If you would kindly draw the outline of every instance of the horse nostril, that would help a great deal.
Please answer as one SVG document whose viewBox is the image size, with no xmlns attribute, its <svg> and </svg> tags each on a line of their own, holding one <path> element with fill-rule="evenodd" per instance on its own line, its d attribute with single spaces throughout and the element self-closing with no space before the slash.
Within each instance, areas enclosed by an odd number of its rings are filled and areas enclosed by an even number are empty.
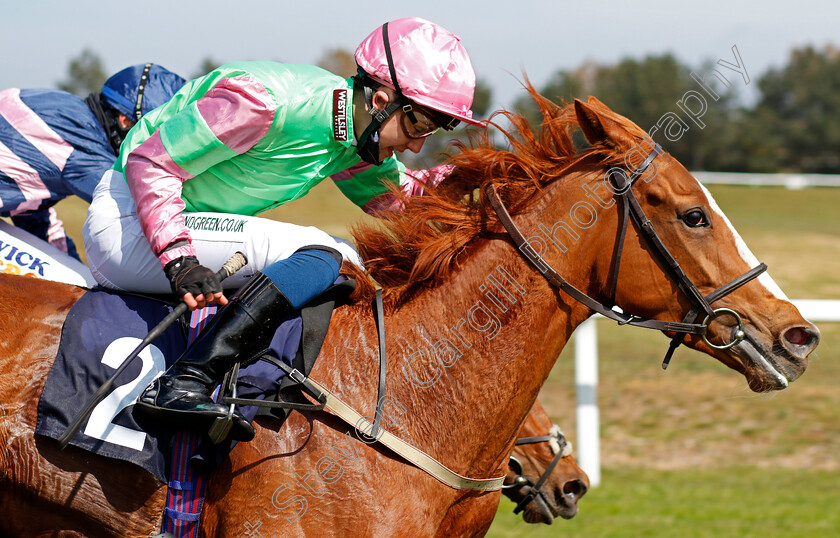
<svg viewBox="0 0 840 538">
<path fill-rule="evenodd" d="M 785 332 L 784 337 L 789 343 L 796 345 L 804 345 L 807 341 L 810 335 L 804 328 L 798 327 L 794 327 Z"/>
<path fill-rule="evenodd" d="M 807 348 L 809 352 L 817 346 L 820 340 L 820 335 L 819 331 L 816 327 L 800 326 L 796 326 L 788 329 L 782 335 L 784 342 L 796 346 L 803 346 Z"/>
<path fill-rule="evenodd" d="M 566 495 L 570 495 L 577 499 L 584 495 L 588 489 L 584 483 L 580 480 L 573 480 L 563 483 L 563 493 Z"/>
</svg>

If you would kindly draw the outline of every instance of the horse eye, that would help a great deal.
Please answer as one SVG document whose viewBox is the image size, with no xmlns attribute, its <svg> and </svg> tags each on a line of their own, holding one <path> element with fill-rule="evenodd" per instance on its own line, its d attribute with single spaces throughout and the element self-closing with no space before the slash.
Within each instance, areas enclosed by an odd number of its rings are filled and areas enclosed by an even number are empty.
<svg viewBox="0 0 840 538">
<path fill-rule="evenodd" d="M 709 225 L 708 220 L 705 215 L 701 210 L 697 209 L 693 209 L 688 212 L 682 216 L 682 220 L 690 227 L 708 227 Z"/>
</svg>

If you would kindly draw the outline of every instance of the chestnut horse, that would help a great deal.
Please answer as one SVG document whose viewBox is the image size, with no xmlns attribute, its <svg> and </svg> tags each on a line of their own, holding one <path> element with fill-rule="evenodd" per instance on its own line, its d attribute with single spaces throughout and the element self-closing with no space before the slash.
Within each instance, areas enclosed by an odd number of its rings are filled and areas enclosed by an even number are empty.
<svg viewBox="0 0 840 538">
<path fill-rule="evenodd" d="M 153 519 L 155 510 L 162 511 L 165 488 L 131 466 L 118 462 L 90 456 L 71 446 L 64 452 L 58 451 L 52 442 L 33 440 L 47 462 L 39 461 L 36 465 L 46 472 L 39 479 L 26 484 L 9 482 L 3 485 L 0 506 L 7 506 L 6 493 L 33 497 L 23 503 L 36 502 L 40 488 L 59 487 L 70 475 L 80 486 L 91 475 L 106 484 L 113 482 L 124 485 L 108 493 L 107 500 L 117 509 L 140 510 L 143 504 L 151 504 Z M 58 342 L 56 328 L 61 326 L 65 315 L 81 294 L 80 288 L 61 289 L 61 285 L 35 279 L 0 274 L 0 295 L 7 300 L 6 304 L 23 306 L 26 302 L 22 297 L 47 294 L 42 301 L 33 301 L 25 307 L 32 319 L 45 320 L 36 332 L 47 338 L 44 349 L 56 349 Z M 561 456 L 540 490 L 541 494 L 524 506 L 523 519 L 530 523 L 551 523 L 555 517 L 572 518 L 578 511 L 577 502 L 589 489 L 589 480 L 571 455 Z M 10 516 L 2 527 L 8 532 L 23 535 L 56 529 L 73 529 L 89 536 L 117 532 L 116 527 L 105 532 L 88 523 L 83 510 L 72 506 L 72 494 L 64 507 L 44 503 L 45 512 L 29 515 L 8 510 L 5 514 L 19 514 L 20 518 Z M 519 462 L 519 469 L 509 468 L 503 493 L 516 503 L 522 501 L 553 462 L 555 455 L 562 447 L 553 448 L 546 442 L 515 446 L 511 458 Z M 2 402 L 18 401 L 18 405 L 38 400 L 51 360 L 32 361 L 32 375 L 18 376 L 18 386 L 9 385 L 2 393 Z M 556 436 L 550 419 L 541 405 L 536 400 L 518 435 L 525 438 Z M 0 357 L 12 357 L 32 333 L 19 330 L 7 323 L 22 321 L 17 317 L 23 310 L 12 310 L 9 315 L 0 317 L 0 330 L 5 336 L 21 335 L 19 339 L 7 338 L 0 341 Z M 34 423 L 33 409 L 23 413 L 32 419 L 13 424 L 10 420 L 0 426 L 3 444 L 15 438 L 22 438 L 29 442 Z M 12 447 L 9 443 L 8 457 L 0 461 L 4 475 L 11 476 Z M 8 417 L 11 404 L 2 404 L 0 418 Z M 119 529 L 126 536 L 134 535 L 134 526 Z M 11 378 L 0 363 L 3 380 Z M 17 399 L 13 394 L 23 387 Z M 140 528 L 149 527 L 144 520 Z M 66 472 L 76 468 L 75 474 Z M 59 301 L 49 301 L 54 296 Z M 18 450 L 16 455 L 26 455 Z"/>
<path fill-rule="evenodd" d="M 630 315 L 625 323 L 695 331 L 684 338 L 685 345 L 710 355 L 744 375 L 754 391 L 783 389 L 805 371 L 808 356 L 820 340 L 818 330 L 803 318 L 766 273 L 723 295 L 714 291 L 756 266 L 756 261 L 708 193 L 684 167 L 666 153 L 641 155 L 653 171 L 631 187 L 647 219 L 624 228 L 627 197 L 617 202 L 622 185 L 612 184 L 611 168 L 642 166 L 630 156 L 642 144 L 653 147 L 645 132 L 595 99 L 560 107 L 529 89 L 545 119 L 537 130 L 517 114 L 501 113 L 511 121 L 506 150 L 494 147 L 487 132 L 479 132 L 471 145 L 453 154 L 451 182 L 465 186 L 412 199 L 401 212 L 384 217 L 381 228 L 359 227 L 353 232 L 369 272 L 384 287 L 388 374 L 385 398 L 377 399 L 379 361 L 376 323 L 371 312 L 372 284 L 357 289 L 359 302 L 337 309 L 311 378 L 358 412 L 373 418 L 377 400 L 384 415 L 382 429 L 416 447 L 463 476 L 479 478 L 501 477 L 520 429 L 554 363 L 576 326 L 593 314 L 593 304 L 614 303 Z M 293 412 L 282 424 L 259 418 L 254 441 L 238 444 L 210 478 L 200 524 L 205 536 L 345 536 L 474 536 L 485 534 L 495 514 L 500 492 L 453 489 L 376 442 L 371 442 L 331 412 Z M 34 537 L 59 529 L 72 529 L 85 536 L 149 536 L 158 530 L 163 491 L 145 472 L 73 450 L 59 453 L 56 443 L 33 437 L 35 405 L 59 338 L 61 320 L 80 292 L 72 287 L 3 281 L 0 437 L 5 448 L 0 496 L 4 532 Z M 529 246 L 540 245 L 540 257 L 515 247 L 515 238 L 492 207 L 496 191 L 518 228 L 528 234 Z M 696 303 L 700 294 L 741 317 L 715 315 L 689 330 L 677 320 L 697 320 Z M 655 230 L 694 287 L 693 300 L 672 274 L 680 267 L 665 263 L 648 236 Z M 578 126 L 591 146 L 577 152 L 569 134 Z M 573 286 L 556 289 L 559 274 Z M 588 305 L 570 295 L 584 291 Z M 549 280 L 546 264 L 556 271 Z"/>
<path fill-rule="evenodd" d="M 34 441 L 44 461 L 37 462 L 37 467 L 44 471 L 39 480 L 26 484 L 9 482 L 3 485 L 0 506 L 8 506 L 8 494 L 31 496 L 24 504 L 35 501 L 41 488 L 61 487 L 69 475 L 81 486 L 90 474 L 105 485 L 112 482 L 123 485 L 106 494 L 109 502 L 117 509 L 140 510 L 144 503 L 161 512 L 165 488 L 131 466 L 118 462 L 90 456 L 71 446 L 64 452 L 58 451 L 51 441 L 30 439 L 34 424 L 34 410 L 22 410 L 27 420 L 12 423 L 9 417 L 12 406 L 38 400 L 51 360 L 38 360 L 30 363 L 33 370 L 29 374 L 16 377 L 17 384 L 4 385 L 0 417 L 5 421 L 0 427 L 0 439 L 8 448 L 9 457 L 0 461 L 0 468 L 8 478 L 14 474 L 9 468 L 13 463 L 32 465 L 27 461 L 18 461 L 10 456 L 14 452 L 19 457 L 28 455 L 22 450 L 12 450 L 13 443 Z M 40 346 L 21 347 L 33 333 L 17 329 L 11 322 L 43 320 L 43 324 L 34 333 L 46 338 L 43 344 L 47 350 L 58 348 L 57 332 L 70 308 L 81 295 L 82 290 L 32 278 L 0 275 L 0 296 L 5 297 L 7 307 L 17 305 L 19 309 L 9 311 L 9 315 L 0 317 L 0 331 L 8 337 L 0 341 L 0 357 L 13 357 L 18 349 L 28 349 L 36 357 L 41 357 Z M 529 523 L 551 523 L 554 517 L 572 518 L 578 512 L 577 502 L 589 488 L 589 479 L 570 454 L 560 458 L 540 490 L 540 495 L 525 506 L 522 517 Z M 86 521 L 85 510 L 74 507 L 71 494 L 65 507 L 44 503 L 45 512 L 28 515 L 9 509 L 5 514 L 19 514 L 19 518 L 10 516 L 2 527 L 8 532 L 23 535 L 56 529 L 73 529 L 86 535 L 111 534 Z M 505 483 L 511 485 L 502 492 L 517 504 L 523 500 L 552 462 L 560 448 L 550 448 L 546 442 L 516 446 L 511 457 L 520 463 L 517 470 L 509 469 Z M 523 438 L 552 436 L 554 427 L 542 406 L 536 400 L 518 435 Z M 6 370 L 12 364 L 4 362 L 0 367 L 4 381 L 12 378 Z M 132 525 L 119 530 L 126 536 L 133 536 L 135 531 Z M 27 303 L 26 296 L 42 296 L 44 300 Z M 20 316 L 25 310 L 32 319 L 26 320 Z M 140 528 L 149 527 L 144 520 Z"/>
<path fill-rule="evenodd" d="M 519 434 L 511 458 L 502 493 L 517 504 L 515 514 L 522 510 L 522 517 L 526 522 L 551 524 L 557 516 L 567 519 L 573 518 L 578 512 L 578 501 L 590 488 L 589 478 L 580 468 L 572 455 L 571 445 L 557 426 L 552 423 L 538 399 L 532 407 Z"/>
</svg>

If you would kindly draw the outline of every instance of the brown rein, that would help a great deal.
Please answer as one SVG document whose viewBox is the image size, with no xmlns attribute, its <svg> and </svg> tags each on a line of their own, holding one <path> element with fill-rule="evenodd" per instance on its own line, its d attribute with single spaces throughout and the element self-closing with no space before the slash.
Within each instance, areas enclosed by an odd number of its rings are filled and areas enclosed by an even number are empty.
<svg viewBox="0 0 840 538">
<path fill-rule="evenodd" d="M 736 345 L 744 338 L 743 322 L 738 314 L 729 309 L 713 309 L 710 304 L 758 276 L 768 268 L 762 263 L 705 296 L 699 290 L 687 275 L 659 237 L 640 205 L 632 189 L 633 184 L 642 176 L 656 157 L 664 151 L 658 143 L 637 169 L 628 177 L 620 170 L 612 175 L 621 182 L 616 186 L 615 197 L 623 206 L 620 235 L 615 247 L 613 265 L 612 298 L 614 302 L 624 238 L 628 224 L 631 218 L 653 251 L 666 268 L 666 274 L 687 296 L 692 305 L 682 322 L 663 321 L 645 318 L 616 310 L 587 295 L 568 282 L 547 263 L 529 244 L 510 216 L 493 184 L 488 184 L 484 189 L 484 193 L 505 229 L 516 245 L 519 252 L 553 285 L 592 310 L 623 325 L 631 325 L 645 328 L 678 333 L 673 339 L 663 362 L 663 369 L 667 367 L 674 350 L 680 345 L 687 334 L 699 335 L 713 347 L 726 348 Z M 715 346 L 706 339 L 706 331 L 709 323 L 718 315 L 724 313 L 734 314 L 739 325 L 732 341 L 722 346 Z M 690 323 L 702 313 L 707 313 L 703 323 Z"/>
</svg>

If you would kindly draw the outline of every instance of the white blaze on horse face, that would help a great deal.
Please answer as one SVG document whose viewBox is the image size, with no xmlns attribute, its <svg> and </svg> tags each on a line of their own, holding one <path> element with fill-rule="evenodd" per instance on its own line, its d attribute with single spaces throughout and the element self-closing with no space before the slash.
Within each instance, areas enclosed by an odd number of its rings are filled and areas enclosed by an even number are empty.
<svg viewBox="0 0 840 538">
<path fill-rule="evenodd" d="M 695 178 L 706 196 L 711 208 L 729 228 L 734 238 L 736 245 L 739 254 L 749 267 L 753 268 L 760 264 L 755 256 L 748 247 L 729 220 L 717 204 L 709 191 Z M 766 287 L 769 292 L 777 298 L 789 302 L 788 297 L 774 281 L 766 270 L 756 279 Z"/>
</svg>

